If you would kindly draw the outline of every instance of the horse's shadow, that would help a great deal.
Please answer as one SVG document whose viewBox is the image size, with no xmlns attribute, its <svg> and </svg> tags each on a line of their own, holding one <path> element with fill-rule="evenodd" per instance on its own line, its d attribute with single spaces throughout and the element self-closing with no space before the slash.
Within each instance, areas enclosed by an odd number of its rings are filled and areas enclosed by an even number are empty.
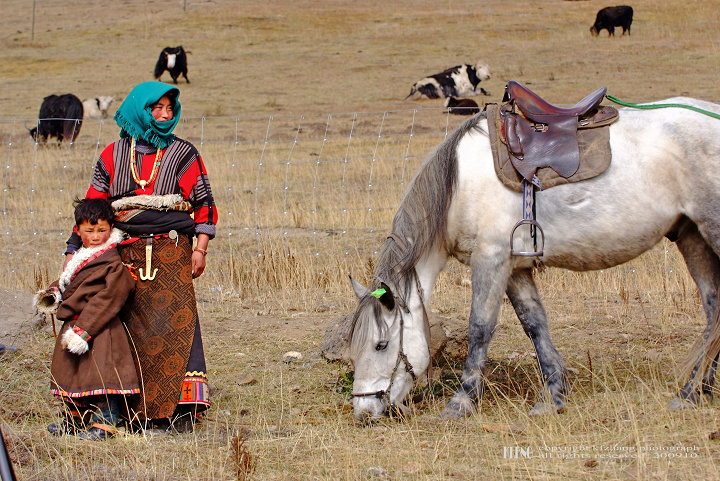
<svg viewBox="0 0 720 481">
<path fill-rule="evenodd" d="M 540 372 L 533 354 L 525 353 L 522 358 L 495 360 L 488 357 L 484 381 L 484 394 L 481 403 L 493 406 L 500 405 L 513 405 L 519 408 L 527 404 L 532 404 L 539 394 L 538 386 L 542 385 Z M 424 409 L 434 402 L 440 402 L 444 404 L 456 391 L 460 385 L 463 362 L 443 358 L 432 368 L 438 371 L 428 383 L 422 386 L 417 386 L 412 393 L 412 401 L 417 409 Z"/>
</svg>

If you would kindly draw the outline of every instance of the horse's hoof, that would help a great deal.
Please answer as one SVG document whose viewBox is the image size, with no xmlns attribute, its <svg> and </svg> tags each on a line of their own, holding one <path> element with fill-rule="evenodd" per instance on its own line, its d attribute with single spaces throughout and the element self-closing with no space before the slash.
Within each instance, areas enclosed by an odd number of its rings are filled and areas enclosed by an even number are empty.
<svg viewBox="0 0 720 481">
<path fill-rule="evenodd" d="M 441 419 L 446 419 L 448 420 L 465 418 L 473 414 L 477 411 L 476 405 L 467 396 L 463 396 L 458 400 L 455 395 L 448 403 L 440 415 Z"/>
<path fill-rule="evenodd" d="M 559 405 L 553 402 L 549 403 L 544 401 L 538 401 L 528 413 L 529 416 L 539 416 L 558 413 L 562 413 L 566 407 L 563 405 Z"/>
<path fill-rule="evenodd" d="M 684 399 L 678 396 L 677 396 L 668 404 L 667 409 L 671 410 L 693 409 L 698 407 L 697 404 L 688 399 Z"/>
</svg>

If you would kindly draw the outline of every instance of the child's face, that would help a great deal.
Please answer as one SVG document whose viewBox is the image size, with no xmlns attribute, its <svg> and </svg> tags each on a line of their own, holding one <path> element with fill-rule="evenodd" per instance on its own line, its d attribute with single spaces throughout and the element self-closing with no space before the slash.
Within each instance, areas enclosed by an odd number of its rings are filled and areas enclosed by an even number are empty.
<svg viewBox="0 0 720 481">
<path fill-rule="evenodd" d="M 80 236 L 84 247 L 90 247 L 102 245 L 109 239 L 112 229 L 108 221 L 101 219 L 100 218 L 96 224 L 92 224 L 87 220 L 82 222 L 77 228 L 78 233 Z"/>
</svg>

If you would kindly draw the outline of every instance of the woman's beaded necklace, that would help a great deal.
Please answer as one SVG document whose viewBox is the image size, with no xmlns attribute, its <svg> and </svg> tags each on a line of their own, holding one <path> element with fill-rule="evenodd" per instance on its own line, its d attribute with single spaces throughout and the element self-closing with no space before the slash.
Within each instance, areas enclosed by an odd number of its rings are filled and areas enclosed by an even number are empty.
<svg viewBox="0 0 720 481">
<path fill-rule="evenodd" d="M 146 185 L 152 184 L 154 182 L 159 171 L 159 167 L 161 163 L 162 151 L 158 148 L 156 152 L 155 162 L 154 162 L 150 177 L 147 181 L 141 179 L 137 171 L 136 160 L 136 141 L 134 137 L 132 137 L 131 144 L 131 173 L 134 181 L 144 190 Z"/>
</svg>

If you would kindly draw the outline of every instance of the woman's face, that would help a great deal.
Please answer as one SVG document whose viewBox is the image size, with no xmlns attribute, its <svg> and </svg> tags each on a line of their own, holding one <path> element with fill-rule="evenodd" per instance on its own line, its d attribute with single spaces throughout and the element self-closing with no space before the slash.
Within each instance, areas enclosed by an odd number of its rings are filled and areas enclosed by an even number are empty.
<svg viewBox="0 0 720 481">
<path fill-rule="evenodd" d="M 163 96 L 159 101 L 152 105 L 151 112 L 155 120 L 161 122 L 167 121 L 173 119 L 173 109 L 172 104 L 170 100 L 167 96 Z"/>
</svg>

